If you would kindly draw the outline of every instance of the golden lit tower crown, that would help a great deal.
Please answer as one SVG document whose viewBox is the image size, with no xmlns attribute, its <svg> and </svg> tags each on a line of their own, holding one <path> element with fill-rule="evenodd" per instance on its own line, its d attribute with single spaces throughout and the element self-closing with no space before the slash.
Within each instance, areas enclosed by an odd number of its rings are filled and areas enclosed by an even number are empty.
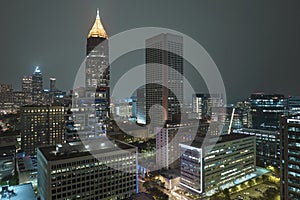
<svg viewBox="0 0 300 200">
<path fill-rule="evenodd" d="M 99 9 L 97 9 L 97 14 L 96 19 L 93 26 L 90 31 L 88 35 L 88 38 L 93 37 L 99 37 L 107 39 L 108 37 L 108 36 L 101 22 L 99 13 Z"/>
</svg>

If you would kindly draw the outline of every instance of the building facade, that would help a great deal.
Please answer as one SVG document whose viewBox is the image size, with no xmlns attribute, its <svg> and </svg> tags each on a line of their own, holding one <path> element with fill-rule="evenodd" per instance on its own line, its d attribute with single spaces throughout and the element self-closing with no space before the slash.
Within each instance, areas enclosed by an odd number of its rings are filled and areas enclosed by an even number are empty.
<svg viewBox="0 0 300 200">
<path fill-rule="evenodd" d="M 38 149 L 38 189 L 41 200 L 56 199 L 87 199 L 92 200 L 100 199 L 104 200 L 115 199 L 123 199 L 130 198 L 133 194 L 137 193 L 138 184 L 137 177 L 137 149 L 124 143 L 118 144 L 120 148 L 117 148 L 109 144 L 111 142 L 105 141 L 107 142 L 99 142 L 101 147 L 96 150 L 87 149 L 81 144 L 68 144 L 46 147 L 42 147 Z"/>
<path fill-rule="evenodd" d="M 252 123 L 252 128 L 256 129 L 273 130 L 278 130 L 279 128 L 279 123 L 281 115 L 285 114 L 286 110 L 286 101 L 284 95 L 278 94 L 271 95 L 260 93 L 255 93 L 257 94 L 252 94 L 250 100 L 251 107 Z"/>
<path fill-rule="evenodd" d="M 160 126 L 165 120 L 174 121 L 174 116 L 181 114 L 181 104 L 183 100 L 183 37 L 181 36 L 170 34 L 160 34 L 146 40 L 146 123 L 149 124 L 151 114 L 151 123 L 154 124 L 154 128 Z M 164 109 L 155 108 L 154 105 L 159 105 Z M 152 114 L 150 110 L 150 109 L 152 109 Z"/>
<path fill-rule="evenodd" d="M 235 134 L 228 135 L 222 136 L 219 138 L 210 138 L 212 142 L 211 145 L 209 139 L 203 144 L 204 138 L 198 140 L 189 145 L 182 143 L 180 144 L 181 154 L 181 180 L 180 185 L 199 195 L 210 196 L 220 189 L 228 188 L 234 186 L 236 181 L 241 178 L 248 176 L 256 170 L 255 155 L 256 155 L 255 144 L 255 136 L 247 136 Z"/>
<path fill-rule="evenodd" d="M 64 121 L 64 107 L 60 106 L 22 106 L 21 109 L 21 148 L 26 154 L 31 155 L 36 155 L 37 147 L 49 145 L 62 143 L 64 140 L 64 132 L 65 128 Z"/>
<path fill-rule="evenodd" d="M 192 108 L 193 112 L 198 114 L 198 119 L 207 119 L 215 121 L 218 121 L 218 116 L 217 109 L 215 109 L 223 106 L 223 101 L 221 95 L 213 94 L 193 94 L 192 101 Z"/>
<path fill-rule="evenodd" d="M 205 135 L 219 135 L 220 131 L 220 126 L 216 123 L 205 123 L 199 124 L 198 120 L 190 120 L 187 122 L 181 122 L 181 124 L 166 124 L 165 127 L 156 129 L 156 163 L 158 167 L 163 168 L 169 169 L 171 168 L 175 169 L 180 167 L 180 149 L 179 144 L 183 142 L 191 142 L 199 137 L 203 137 Z"/>
<path fill-rule="evenodd" d="M 300 115 L 298 114 L 296 115 L 284 116 L 281 118 L 280 129 L 280 137 L 281 141 L 280 150 L 280 157 L 281 163 L 280 167 L 281 177 L 281 200 L 293 200 L 300 199 Z"/>
</svg>

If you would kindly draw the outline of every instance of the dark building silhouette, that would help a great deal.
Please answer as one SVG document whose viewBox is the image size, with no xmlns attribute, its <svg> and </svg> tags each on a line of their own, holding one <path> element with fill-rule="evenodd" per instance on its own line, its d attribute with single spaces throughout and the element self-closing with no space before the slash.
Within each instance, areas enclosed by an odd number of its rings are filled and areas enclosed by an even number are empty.
<svg viewBox="0 0 300 200">
<path fill-rule="evenodd" d="M 174 121 L 180 114 L 181 106 L 180 104 L 183 100 L 183 57 L 182 59 L 183 52 L 183 38 L 184 37 L 167 33 L 168 34 L 160 34 L 146 40 L 146 123 L 150 124 L 150 114 L 151 116 L 152 125 L 157 126 L 161 125 L 162 122 L 167 121 Z M 162 106 L 163 110 L 159 108 L 156 109 L 154 105 L 158 105 Z M 150 109 L 154 109 L 151 112 Z"/>
</svg>

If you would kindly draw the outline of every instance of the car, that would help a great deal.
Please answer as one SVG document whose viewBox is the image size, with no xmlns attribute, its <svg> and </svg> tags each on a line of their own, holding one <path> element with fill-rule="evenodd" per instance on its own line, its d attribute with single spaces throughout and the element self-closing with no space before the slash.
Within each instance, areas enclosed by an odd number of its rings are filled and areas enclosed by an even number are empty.
<svg viewBox="0 0 300 200">
<path fill-rule="evenodd" d="M 242 193 L 245 195 L 249 195 L 251 193 L 247 192 Z"/>
</svg>

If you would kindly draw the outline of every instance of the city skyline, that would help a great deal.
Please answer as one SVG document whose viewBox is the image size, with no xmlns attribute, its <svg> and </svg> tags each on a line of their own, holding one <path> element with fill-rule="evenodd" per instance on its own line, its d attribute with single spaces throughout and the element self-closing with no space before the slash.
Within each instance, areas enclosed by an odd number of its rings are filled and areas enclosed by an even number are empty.
<svg viewBox="0 0 300 200">
<path fill-rule="evenodd" d="M 300 29 L 293 27 L 296 5 L 290 4 L 248 2 L 244 1 L 220 3 L 210 2 L 155 1 L 132 4 L 123 1 L 79 2 L 67 0 L 59 4 L 40 4 L 32 0 L 25 3 L 14 4 L 15 15 L 11 15 L 12 5 L 8 3 L 0 22 L 5 20 L 0 50 L 3 54 L 0 64 L 2 68 L 0 87 L 0 199 L 50 200 L 89 199 L 110 200 L 114 199 L 133 200 L 137 199 L 168 200 L 227 200 L 248 199 L 275 200 L 300 199 L 300 117 L 300 96 L 296 82 L 299 78 L 295 66 L 299 61 L 296 56 L 300 46 L 296 37 Z M 34 67 L 29 72 L 25 66 Z"/>
<path fill-rule="evenodd" d="M 106 1 L 98 2 L 94 1 L 89 4 L 64 2 L 56 6 L 51 3 L 41 4 L 34 1 L 30 1 L 23 4 L 3 3 L 1 14 L 1 21 L 4 26 L 1 39 L 1 53 L 7 55 L 0 62 L 5 72 L 0 76 L 4 83 L 12 83 L 15 89 L 20 88 L 21 82 L 18 78 L 31 72 L 37 64 L 41 67 L 45 75 L 45 80 L 52 76 L 57 77 L 57 87 L 67 91 L 71 89 L 78 69 L 85 56 L 85 40 L 94 20 L 96 8 L 100 8 L 100 16 L 104 25 L 107 29 L 108 35 L 114 35 L 128 29 L 147 26 L 165 27 L 180 31 L 192 37 L 204 47 L 214 60 L 220 71 L 223 78 L 228 96 L 228 102 L 232 102 L 246 98 L 251 93 L 261 91 L 268 93 L 278 93 L 300 95 L 295 85 L 297 71 L 294 66 L 299 62 L 296 55 L 300 46 L 296 40 L 300 30 L 293 25 L 299 18 L 296 10 L 298 2 L 283 4 L 274 1 L 258 2 L 198 2 L 194 1 L 186 4 L 174 1 L 171 7 L 169 2 L 159 2 L 160 8 L 152 7 L 156 4 L 152 2 L 134 3 L 135 7 L 130 9 L 130 4 L 122 2 L 111 3 Z M 126 65 L 116 72 L 112 72 L 113 79 L 123 74 L 138 62 L 129 58 L 125 58 Z M 192 77 L 185 73 L 187 78 L 200 86 L 197 92 L 206 92 L 202 81 L 198 81 L 199 77 Z M 169 5 L 174 12 L 165 13 L 164 11 Z M 134 56 L 144 62 L 143 53 Z M 281 78 L 284 69 L 287 78 Z M 69 77 L 66 81 L 62 81 L 65 76 Z M 207 10 L 216 10 L 216 12 L 207 12 Z M 273 9 L 268 9 L 271 4 Z M 154 8 L 157 12 L 151 12 Z M 12 15 L 11 10 L 15 10 Z M 235 76 L 238 72 L 239 76 Z"/>
</svg>

